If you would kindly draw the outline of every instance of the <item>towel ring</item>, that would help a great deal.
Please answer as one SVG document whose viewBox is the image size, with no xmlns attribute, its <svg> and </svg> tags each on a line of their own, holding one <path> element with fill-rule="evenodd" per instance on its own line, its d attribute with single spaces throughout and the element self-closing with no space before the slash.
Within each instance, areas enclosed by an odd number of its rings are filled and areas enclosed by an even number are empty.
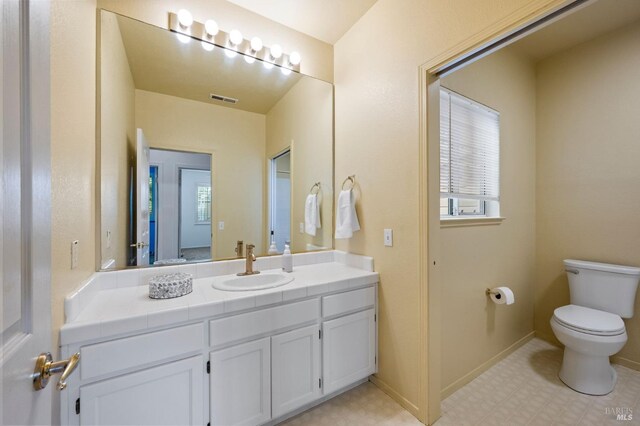
<svg viewBox="0 0 640 426">
<path fill-rule="evenodd" d="M 355 175 L 350 175 L 343 181 L 342 186 L 342 190 L 346 189 L 345 188 L 345 184 L 350 181 L 351 183 L 351 188 L 347 188 L 352 190 L 355 184 Z"/>
<path fill-rule="evenodd" d="M 320 182 L 316 182 L 311 188 L 309 192 L 311 193 L 309 194 L 318 194 L 321 188 L 321 184 Z M 314 191 L 315 188 L 315 193 Z"/>
</svg>

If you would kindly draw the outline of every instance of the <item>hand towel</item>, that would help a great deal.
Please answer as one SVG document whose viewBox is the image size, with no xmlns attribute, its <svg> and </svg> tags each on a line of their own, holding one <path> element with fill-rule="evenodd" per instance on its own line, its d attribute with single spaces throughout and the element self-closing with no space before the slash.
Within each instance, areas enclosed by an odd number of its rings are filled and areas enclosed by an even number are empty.
<svg viewBox="0 0 640 426">
<path fill-rule="evenodd" d="M 360 230 L 360 227 L 355 207 L 355 199 L 352 189 L 342 190 L 339 195 L 337 205 L 335 239 L 345 239 L 353 237 L 353 232 Z"/>
<path fill-rule="evenodd" d="M 309 194 L 306 199 L 305 206 L 305 233 L 306 233 L 312 236 L 316 236 L 316 229 L 321 228 L 320 215 L 320 204 L 319 199 L 317 194 Z"/>
</svg>

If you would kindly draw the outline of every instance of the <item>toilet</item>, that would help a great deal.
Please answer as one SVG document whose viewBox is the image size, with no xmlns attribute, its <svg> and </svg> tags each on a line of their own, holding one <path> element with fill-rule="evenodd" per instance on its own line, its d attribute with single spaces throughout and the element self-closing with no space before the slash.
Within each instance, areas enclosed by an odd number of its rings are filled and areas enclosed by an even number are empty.
<svg viewBox="0 0 640 426">
<path fill-rule="evenodd" d="M 617 376 L 609 361 L 609 357 L 620 351 L 627 341 L 625 326 L 622 318 L 632 318 L 636 292 L 640 275 L 640 268 L 576 260 L 564 260 L 565 270 L 568 276 L 571 304 L 557 308 L 550 322 L 555 335 L 565 346 L 563 360 L 558 377 L 569 387 L 579 392 L 592 395 L 604 395 L 610 393 L 615 387 Z"/>
</svg>

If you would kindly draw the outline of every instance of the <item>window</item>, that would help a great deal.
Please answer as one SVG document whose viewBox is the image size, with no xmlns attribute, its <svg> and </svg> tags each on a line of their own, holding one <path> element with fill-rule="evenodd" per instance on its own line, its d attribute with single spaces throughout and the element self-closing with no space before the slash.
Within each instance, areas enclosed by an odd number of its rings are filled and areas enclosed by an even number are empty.
<svg viewBox="0 0 640 426">
<path fill-rule="evenodd" d="M 196 192 L 196 212 L 197 216 L 196 219 L 196 223 L 206 224 L 211 222 L 211 185 L 206 185 L 198 184 Z"/>
<path fill-rule="evenodd" d="M 440 211 L 441 217 L 480 216 L 499 216 L 498 208 L 499 198 L 499 113 L 488 107 L 442 87 L 440 94 Z"/>
</svg>

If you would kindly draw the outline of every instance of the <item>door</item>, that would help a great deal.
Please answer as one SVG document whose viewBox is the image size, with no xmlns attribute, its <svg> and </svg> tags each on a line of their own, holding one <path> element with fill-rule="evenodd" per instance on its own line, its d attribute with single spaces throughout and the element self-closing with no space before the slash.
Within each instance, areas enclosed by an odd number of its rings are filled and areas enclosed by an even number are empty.
<svg viewBox="0 0 640 426">
<path fill-rule="evenodd" d="M 272 337 L 272 416 L 276 418 L 317 399 L 321 394 L 320 370 L 321 366 L 320 357 L 320 329 L 318 325 L 315 325 L 295 330 Z"/>
<path fill-rule="evenodd" d="M 149 211 L 149 202 L 150 156 L 149 147 L 144 136 L 142 129 L 138 128 L 136 140 L 136 188 L 137 192 L 136 203 L 136 260 L 136 265 L 149 265 L 150 224 Z"/>
<path fill-rule="evenodd" d="M 202 355 L 177 361 L 80 387 L 80 425 L 203 425 L 203 382 L 204 372 Z"/>
<path fill-rule="evenodd" d="M 328 394 L 375 373 L 375 323 L 374 308 L 353 314 L 323 323 L 323 393 Z"/>
<path fill-rule="evenodd" d="M 215 352 L 210 353 L 210 423 L 214 426 L 252 426 L 261 424 L 271 419 L 271 386 L 270 337 L 258 340 Z"/>
<path fill-rule="evenodd" d="M 35 391 L 32 377 L 36 358 L 41 352 L 52 351 L 51 338 L 50 268 L 51 254 L 50 148 L 49 41 L 49 2 L 33 1 L 3 0 L 0 4 L 0 133 L 0 178 L 2 182 L 2 196 L 0 200 L 0 269 L 2 277 L 2 289 L 0 295 L 0 372 L 2 381 L 0 389 L 0 424 L 51 424 L 51 394 L 55 388 L 55 383 L 41 391 Z"/>
</svg>

